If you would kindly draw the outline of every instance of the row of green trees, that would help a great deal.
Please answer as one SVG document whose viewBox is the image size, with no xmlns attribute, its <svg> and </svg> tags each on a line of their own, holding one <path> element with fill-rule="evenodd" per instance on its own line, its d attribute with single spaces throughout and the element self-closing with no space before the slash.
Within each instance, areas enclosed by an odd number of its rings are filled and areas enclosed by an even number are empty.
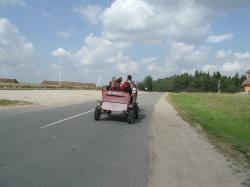
<svg viewBox="0 0 250 187">
<path fill-rule="evenodd" d="M 219 72 L 214 72 L 213 74 L 197 71 L 193 74 L 185 73 L 179 75 L 175 75 L 160 79 L 154 81 L 151 76 L 147 76 L 142 82 L 138 84 L 139 90 L 155 91 L 166 92 L 164 91 L 173 92 L 178 92 L 182 91 L 193 92 L 218 92 L 216 91 L 225 92 L 240 92 L 242 89 L 242 82 L 247 79 L 245 75 L 238 76 L 240 75 L 237 73 L 233 76 L 227 76 L 223 75 Z"/>
</svg>

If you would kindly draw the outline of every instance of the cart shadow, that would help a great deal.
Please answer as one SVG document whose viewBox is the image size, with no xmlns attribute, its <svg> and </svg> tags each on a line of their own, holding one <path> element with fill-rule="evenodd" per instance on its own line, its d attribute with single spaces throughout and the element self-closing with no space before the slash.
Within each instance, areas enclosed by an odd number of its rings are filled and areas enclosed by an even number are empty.
<svg viewBox="0 0 250 187">
<path fill-rule="evenodd" d="M 127 119 L 127 114 L 121 113 L 117 113 L 113 114 L 110 116 L 106 116 L 105 113 L 103 117 L 101 117 L 100 121 L 108 121 L 121 122 L 125 124 L 127 124 L 128 120 Z M 134 125 L 141 122 L 142 120 L 146 118 L 146 113 L 144 109 L 140 109 L 139 111 L 139 115 L 137 119 L 135 119 L 135 123 Z"/>
</svg>

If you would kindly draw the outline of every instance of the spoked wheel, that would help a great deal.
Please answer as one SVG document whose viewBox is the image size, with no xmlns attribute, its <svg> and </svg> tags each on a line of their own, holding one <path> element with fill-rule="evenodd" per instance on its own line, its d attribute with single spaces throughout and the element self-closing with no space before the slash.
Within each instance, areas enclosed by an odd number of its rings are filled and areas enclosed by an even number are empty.
<svg viewBox="0 0 250 187">
<path fill-rule="evenodd" d="M 134 124 L 135 120 L 135 114 L 133 109 L 130 109 L 128 112 L 128 124 Z"/>
<path fill-rule="evenodd" d="M 95 109 L 94 115 L 94 119 L 97 121 L 101 120 L 100 119 L 101 113 L 101 109 L 98 105 Z"/>
<path fill-rule="evenodd" d="M 113 112 L 109 111 L 108 110 L 107 115 L 110 119 L 111 116 L 111 113 Z"/>
</svg>

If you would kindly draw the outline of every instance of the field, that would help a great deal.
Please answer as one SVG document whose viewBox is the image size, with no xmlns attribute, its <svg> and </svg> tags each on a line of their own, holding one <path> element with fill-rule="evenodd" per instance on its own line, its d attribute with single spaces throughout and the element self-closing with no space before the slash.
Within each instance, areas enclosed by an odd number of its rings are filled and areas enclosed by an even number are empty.
<svg viewBox="0 0 250 187">
<path fill-rule="evenodd" d="M 73 90 L 90 89 L 97 89 L 97 88 L 93 86 L 88 84 L 84 85 L 80 85 L 74 84 L 72 85 L 68 84 L 64 84 L 60 86 L 55 84 L 42 84 L 24 83 L 0 83 L 0 90 L 10 90 L 8 89 L 17 90 L 27 90 L 45 90 L 49 89 L 58 90 L 62 89 L 64 90 L 68 90 L 75 89 Z"/>
<path fill-rule="evenodd" d="M 169 98 L 174 105 L 180 113 L 180 115 L 189 121 L 200 124 L 203 129 L 207 132 L 208 136 L 214 140 L 219 144 L 216 145 L 224 145 L 225 147 L 229 147 L 229 149 L 239 151 L 250 161 L 250 96 L 246 95 L 226 94 L 198 93 L 170 93 Z"/>
</svg>

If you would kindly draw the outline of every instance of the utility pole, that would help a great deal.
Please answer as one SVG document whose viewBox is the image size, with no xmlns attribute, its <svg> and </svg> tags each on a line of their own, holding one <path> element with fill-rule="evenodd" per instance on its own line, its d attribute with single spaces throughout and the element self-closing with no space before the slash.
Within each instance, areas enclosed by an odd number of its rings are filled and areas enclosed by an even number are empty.
<svg viewBox="0 0 250 187">
<path fill-rule="evenodd" d="M 60 75 L 59 80 L 59 85 L 61 88 L 62 75 L 61 65 L 59 69 L 60 69 L 59 72 L 60 70 L 59 75 L 60 73 L 59 77 Z"/>
<path fill-rule="evenodd" d="M 63 64 L 61 60 L 59 63 L 59 84 L 60 88 L 62 84 L 62 68 Z"/>
<path fill-rule="evenodd" d="M 101 81 L 102 79 L 100 75 L 98 78 L 98 80 L 96 84 L 97 87 L 100 87 L 101 85 Z"/>
<path fill-rule="evenodd" d="M 217 92 L 220 93 L 221 82 L 222 81 L 218 80 L 218 85 L 217 90 L 218 88 Z"/>
</svg>

